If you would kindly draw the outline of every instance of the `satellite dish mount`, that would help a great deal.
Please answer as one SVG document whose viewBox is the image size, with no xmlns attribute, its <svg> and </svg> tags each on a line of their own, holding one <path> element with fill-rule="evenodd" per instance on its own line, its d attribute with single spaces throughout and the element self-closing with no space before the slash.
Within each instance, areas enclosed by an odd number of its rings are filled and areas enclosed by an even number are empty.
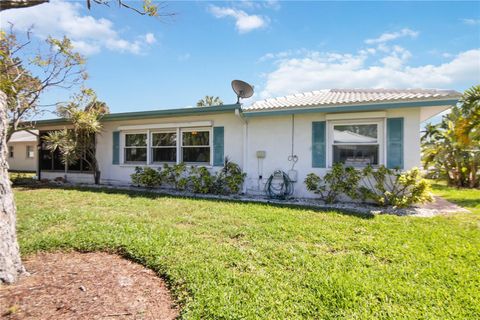
<svg viewBox="0 0 480 320">
<path fill-rule="evenodd" d="M 231 84 L 232 86 L 233 91 L 236 93 L 237 97 L 237 104 L 240 104 L 240 98 L 245 99 L 245 98 L 249 98 L 253 95 L 254 91 L 254 87 L 246 82 L 239 80 L 233 80 Z"/>
</svg>

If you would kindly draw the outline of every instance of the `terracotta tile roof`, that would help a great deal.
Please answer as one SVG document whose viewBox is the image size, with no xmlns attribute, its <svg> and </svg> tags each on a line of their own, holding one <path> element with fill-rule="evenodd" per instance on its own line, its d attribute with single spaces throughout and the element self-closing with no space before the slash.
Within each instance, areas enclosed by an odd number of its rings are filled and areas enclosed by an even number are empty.
<svg viewBox="0 0 480 320">
<path fill-rule="evenodd" d="M 244 108 L 245 111 L 253 111 L 273 109 L 283 109 L 303 107 L 326 106 L 368 104 L 392 102 L 426 101 L 450 99 L 459 99 L 461 95 L 459 92 L 452 90 L 426 89 L 328 89 L 326 90 L 314 91 L 256 101 L 251 105 Z"/>
</svg>

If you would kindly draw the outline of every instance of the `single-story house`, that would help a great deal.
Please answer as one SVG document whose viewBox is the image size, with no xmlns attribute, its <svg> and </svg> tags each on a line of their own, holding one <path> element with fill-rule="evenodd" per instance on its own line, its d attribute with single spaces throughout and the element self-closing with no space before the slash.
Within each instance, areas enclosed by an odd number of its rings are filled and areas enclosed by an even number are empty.
<svg viewBox="0 0 480 320">
<path fill-rule="evenodd" d="M 33 130 L 31 131 L 22 131 L 14 132 L 12 136 L 7 144 L 8 150 L 7 161 L 9 165 L 9 171 L 35 172 L 37 169 L 37 165 L 38 161 L 37 156 L 37 139 L 38 131 Z"/>
<path fill-rule="evenodd" d="M 103 119 L 103 132 L 97 136 L 97 156 L 101 173 L 101 184 L 128 184 L 136 166 L 160 167 L 165 163 L 177 163 L 184 162 L 189 165 L 204 165 L 214 171 L 222 166 L 225 156 L 237 163 L 247 174 L 243 191 L 250 194 L 263 194 L 265 182 L 275 170 L 287 171 L 295 182 L 295 196 L 304 197 L 311 196 L 303 182 L 308 173 L 325 174 L 335 161 L 358 167 L 368 165 L 385 165 L 391 168 L 397 167 L 405 170 L 420 166 L 420 128 L 422 122 L 446 110 L 457 103 L 461 93 L 451 90 L 417 89 L 396 90 L 390 89 L 333 89 L 298 94 L 258 101 L 248 106 L 234 104 L 218 106 L 107 114 Z M 39 153 L 37 169 L 39 178 L 51 179 L 63 175 L 64 168 L 57 154 L 51 154 L 39 140 Z M 94 182 L 88 166 L 79 163 L 69 169 L 69 180 L 82 182 Z M 63 128 L 69 125 L 62 119 L 36 121 L 36 125 L 41 137 L 49 131 Z"/>
</svg>

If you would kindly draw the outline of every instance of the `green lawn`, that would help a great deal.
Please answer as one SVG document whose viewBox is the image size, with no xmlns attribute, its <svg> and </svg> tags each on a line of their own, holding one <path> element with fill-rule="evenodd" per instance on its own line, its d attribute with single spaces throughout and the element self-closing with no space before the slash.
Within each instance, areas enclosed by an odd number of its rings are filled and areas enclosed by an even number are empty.
<svg viewBox="0 0 480 320">
<path fill-rule="evenodd" d="M 360 217 L 340 213 L 276 207 L 267 205 L 178 198 L 146 194 L 82 189 L 39 188 L 29 189 L 16 188 L 19 238 L 23 255 L 42 250 L 103 250 L 117 252 L 155 270 L 166 280 L 182 309 L 182 317 L 190 319 L 328 319 L 337 318 L 362 319 L 381 318 L 438 319 L 443 318 L 480 319 L 480 214 L 479 209 L 480 191 L 461 193 L 438 187 L 438 192 L 450 195 L 452 199 L 476 208 L 476 213 L 424 218 L 390 216 Z"/>
<path fill-rule="evenodd" d="M 443 197 L 448 200 L 466 208 L 475 213 L 480 214 L 480 189 L 459 189 L 448 187 L 443 183 L 434 183 L 431 180 L 432 184 L 432 188 L 435 194 Z"/>
</svg>

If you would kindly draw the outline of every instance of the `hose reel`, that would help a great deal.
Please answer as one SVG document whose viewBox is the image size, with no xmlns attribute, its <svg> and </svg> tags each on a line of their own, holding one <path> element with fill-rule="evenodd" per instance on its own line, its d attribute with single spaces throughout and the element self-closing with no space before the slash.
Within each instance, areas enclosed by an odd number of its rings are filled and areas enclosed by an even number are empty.
<svg viewBox="0 0 480 320">
<path fill-rule="evenodd" d="M 293 183 L 289 177 L 286 173 L 280 170 L 276 170 L 268 179 L 265 185 L 265 191 L 269 198 L 276 199 L 285 199 L 289 197 L 293 194 L 294 190 Z"/>
</svg>

